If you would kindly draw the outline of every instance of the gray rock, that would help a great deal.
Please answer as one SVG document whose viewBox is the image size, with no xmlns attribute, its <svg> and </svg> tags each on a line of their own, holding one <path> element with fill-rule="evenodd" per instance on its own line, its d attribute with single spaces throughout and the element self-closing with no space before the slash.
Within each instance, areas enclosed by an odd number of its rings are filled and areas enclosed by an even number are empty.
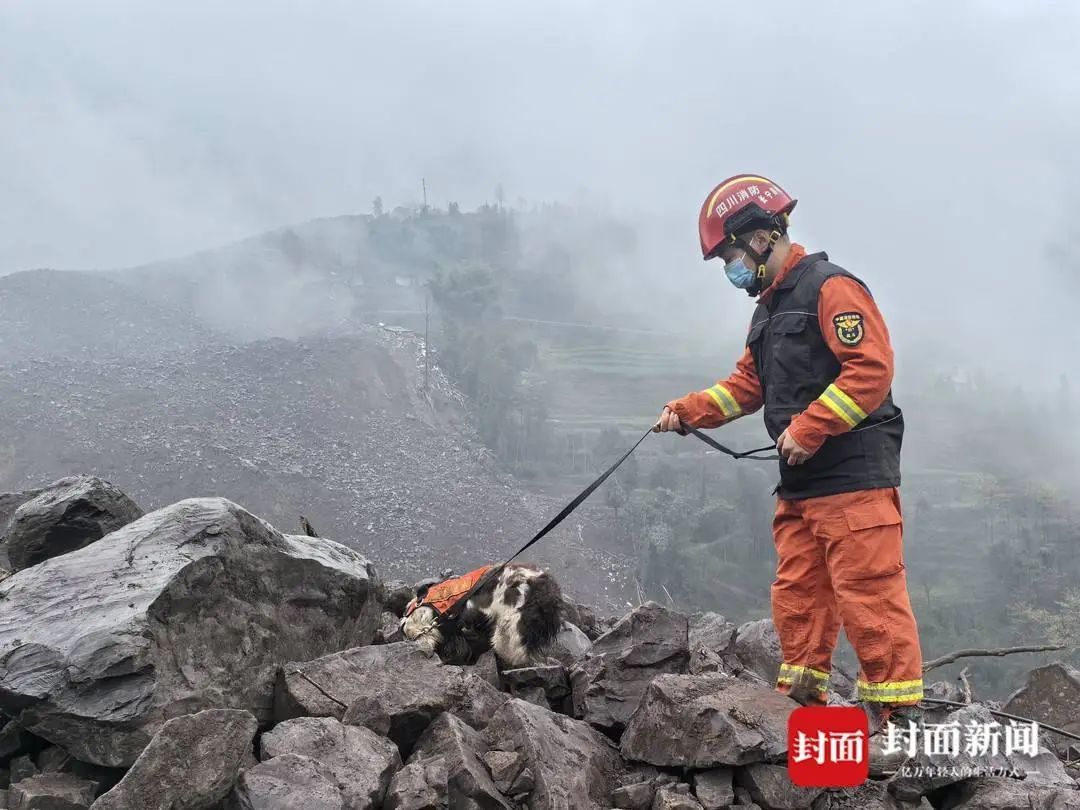
<svg viewBox="0 0 1080 810">
<path fill-rule="evenodd" d="M 811 803 L 812 810 L 934 810 L 929 801 L 924 797 L 917 802 L 904 802 L 888 794 L 886 782 L 869 780 L 858 787 L 843 789 L 826 789 Z"/>
<path fill-rule="evenodd" d="M 483 728 L 499 706 L 509 698 L 479 676 L 460 667 L 435 663 L 437 658 L 427 658 L 410 642 L 404 642 L 399 646 L 413 648 L 423 661 L 402 669 L 392 669 L 379 661 L 400 661 L 400 650 L 392 649 L 400 645 L 388 645 L 369 648 L 374 652 L 386 651 L 386 659 L 370 655 L 365 658 L 367 667 L 363 680 L 350 682 L 345 691 L 352 699 L 341 719 L 347 725 L 363 725 L 393 740 L 398 746 L 403 757 L 408 757 L 418 737 L 436 717 L 445 711 L 452 711 L 474 728 Z M 362 657 L 354 656 L 354 664 Z M 335 684 L 336 690 L 345 684 Z"/>
<path fill-rule="evenodd" d="M 771 619 L 763 619 L 746 623 L 738 627 L 734 644 L 732 650 L 743 666 L 758 676 L 766 683 L 771 685 L 775 684 L 782 659 L 782 654 L 778 635 Z"/>
<path fill-rule="evenodd" d="M 611 794 L 624 767 L 616 750 L 608 739 L 585 723 L 543 709 L 513 698 L 498 710 L 485 730 L 483 739 L 495 750 L 512 750 L 521 754 L 534 778 L 535 785 L 529 800 L 530 810 L 588 810 L 611 807 Z"/>
<path fill-rule="evenodd" d="M 26 754 L 13 758 L 9 764 L 10 770 L 10 783 L 13 784 L 38 774 L 39 771 L 35 763 L 30 756 Z"/>
<path fill-rule="evenodd" d="M 702 806 L 694 797 L 671 786 L 659 787 L 655 795 L 652 810 L 702 810 Z"/>
<path fill-rule="evenodd" d="M 7 763 L 13 758 L 21 754 L 34 753 L 41 750 L 47 743 L 35 735 L 29 733 L 14 721 L 8 720 L 0 730 L 0 762 Z"/>
<path fill-rule="evenodd" d="M 388 790 L 384 805 L 384 810 L 448 810 L 447 794 L 448 770 L 445 758 L 438 757 L 419 761 L 407 763 L 394 777 Z"/>
<path fill-rule="evenodd" d="M 1015 765 L 1002 753 L 976 756 L 964 750 L 962 733 L 958 753 L 927 755 L 921 744 L 914 757 L 909 758 L 889 780 L 888 787 L 890 794 L 906 801 L 915 802 L 925 795 L 969 778 L 966 774 L 981 771 L 988 774 L 1000 771 L 1011 771 Z M 989 724 L 995 722 L 986 707 L 980 704 L 971 704 L 948 714 L 942 722 L 946 724 L 956 724 L 959 729 L 964 729 L 973 724 Z M 871 745 L 876 740 L 881 739 L 881 735 L 871 739 Z M 920 735 L 918 743 L 924 738 Z"/>
<path fill-rule="evenodd" d="M 504 686 L 511 694 L 528 699 L 523 693 L 530 689 L 539 689 L 548 704 L 553 707 L 559 706 L 564 699 L 571 694 L 566 669 L 561 665 L 541 665 L 507 670 L 502 671 L 502 681 Z"/>
<path fill-rule="evenodd" d="M 392 778 L 402 764 L 397 747 L 389 740 L 364 727 L 343 725 L 337 718 L 297 718 L 280 723 L 260 738 L 261 758 L 266 760 L 287 754 L 296 754 L 316 760 L 330 769 L 341 792 L 343 806 L 357 810 L 380 807 Z"/>
<path fill-rule="evenodd" d="M 11 518 L 16 510 L 24 503 L 40 494 L 44 489 L 34 489 L 10 493 L 0 493 L 0 571 L 7 572 L 11 570 L 11 564 L 7 554 L 7 545 L 3 541 Z"/>
<path fill-rule="evenodd" d="M 699 675 L 661 675 L 652 682 L 624 732 L 621 743 L 622 753 L 626 758 L 664 767 L 712 768 L 724 765 L 741 765 L 759 761 L 778 760 L 786 754 L 787 717 L 799 705 L 771 689 L 719 674 Z"/>
<path fill-rule="evenodd" d="M 94 810 L 171 810 L 182 807 L 192 810 L 209 810 L 225 799 L 233 787 L 246 756 L 251 750 L 257 724 L 254 715 L 245 710 L 209 709 L 200 712 L 171 719 L 164 724 L 119 783 L 93 803 Z"/>
<path fill-rule="evenodd" d="M 694 775 L 695 794 L 705 810 L 719 810 L 735 802 L 735 796 L 733 786 L 733 771 L 729 768 L 716 768 L 705 771 L 699 772 Z"/>
<path fill-rule="evenodd" d="M 287 663 L 280 668 L 275 684 L 274 705 L 275 723 L 301 716 L 330 716 L 341 719 L 351 702 L 366 693 L 369 679 L 380 677 L 379 673 L 390 673 L 393 678 L 400 672 L 419 671 L 429 677 L 441 679 L 443 663 L 436 657 L 427 657 L 416 645 L 409 642 L 400 642 L 376 647 L 362 646 L 331 653 L 310 661 Z"/>
<path fill-rule="evenodd" d="M 655 786 L 650 782 L 639 782 L 618 787 L 612 793 L 612 803 L 614 807 L 626 810 L 648 810 L 652 808 L 656 790 Z"/>
<path fill-rule="evenodd" d="M 747 789 L 755 803 L 771 810 L 802 810 L 809 807 L 823 789 L 796 786 L 789 780 L 787 766 L 762 763 L 754 763 L 738 770 L 734 776 L 739 784 Z"/>
<path fill-rule="evenodd" d="M 1026 784 L 1062 785 L 1071 787 L 1075 787 L 1077 783 L 1067 772 L 1063 763 L 1051 750 L 1041 746 L 1039 752 L 1035 757 L 1013 751 L 1008 757 L 1016 772 L 1022 773 Z"/>
<path fill-rule="evenodd" d="M 689 659 L 687 617 L 653 602 L 640 606 L 622 619 L 608 632 L 596 640 L 591 651 L 570 671 L 575 715 L 613 737 L 621 734 L 647 686 L 658 675 L 670 673 L 686 673 Z"/>
<path fill-rule="evenodd" d="M 441 759 L 445 765 L 446 787 L 437 786 L 437 791 L 445 796 L 450 807 L 476 808 L 480 810 L 511 810 L 480 758 L 488 749 L 481 735 L 452 714 L 444 713 L 431 724 L 418 741 L 408 763 L 413 764 L 427 760 Z M 522 774 L 522 769 L 513 774 L 505 773 L 508 793 L 514 791 Z M 444 773 L 441 768 L 436 773 Z"/>
<path fill-rule="evenodd" d="M 583 657 L 591 651 L 593 644 L 584 631 L 574 624 L 564 620 L 556 639 L 556 655 L 564 664 L 568 664 Z"/>
<path fill-rule="evenodd" d="M 66 765 L 72 760 L 71 755 L 59 746 L 48 746 L 40 751 L 37 755 L 36 763 L 38 768 L 41 772 L 55 772 L 64 770 Z"/>
<path fill-rule="evenodd" d="M 333 771 L 330 767 L 312 758 L 294 754 L 286 754 L 269 760 L 242 772 L 233 791 L 230 795 L 227 806 L 233 810 L 347 810 Z"/>
<path fill-rule="evenodd" d="M 61 479 L 49 485 L 41 493 L 20 505 L 12 515 L 3 539 L 12 570 L 24 569 L 48 559 L 86 546 L 141 517 L 143 512 L 136 504 L 115 486 L 97 477 L 81 475 Z"/>
<path fill-rule="evenodd" d="M 13 784 L 8 791 L 8 805 L 11 810 L 87 810 L 94 800 L 96 787 L 94 783 L 66 773 L 50 773 L 37 775 Z"/>
<path fill-rule="evenodd" d="M 519 776 L 525 768 L 525 763 L 521 754 L 515 752 L 486 750 L 479 756 L 487 768 L 496 787 L 501 793 L 508 794 Z"/>
<path fill-rule="evenodd" d="M 249 709 L 263 724 L 270 719 L 274 675 L 281 660 L 314 658 L 329 651 L 370 641 L 379 609 L 373 597 L 375 577 L 370 564 L 353 551 L 326 539 L 286 536 L 226 499 L 188 499 L 147 515 L 87 547 L 41 563 L 0 582 L 0 708 L 33 733 L 67 749 L 80 760 L 112 767 L 130 766 L 167 717 L 220 706 Z"/>
<path fill-rule="evenodd" d="M 488 651 L 480 656 L 474 664 L 466 666 L 465 670 L 474 674 L 491 684 L 497 688 L 501 688 L 501 680 L 496 657 L 493 651 Z"/>
<path fill-rule="evenodd" d="M 1004 777 L 982 777 L 963 781 L 952 789 L 944 806 L 948 810 L 1033 810 L 1077 810 L 1080 806 L 1080 793 L 1071 788 L 1045 785 L 1034 785 Z"/>
<path fill-rule="evenodd" d="M 961 688 L 958 684 L 945 681 L 936 681 L 925 686 L 924 693 L 926 697 L 948 700 L 958 702 L 963 702 L 963 696 Z"/>
<path fill-rule="evenodd" d="M 1080 732 L 1080 671 L 1062 663 L 1055 663 L 1029 671 L 1027 683 L 1009 697 L 1002 709 L 1006 712 L 1033 719 L 1041 723 L 1055 726 L 1074 733 Z"/>
<path fill-rule="evenodd" d="M 723 655 L 728 650 L 737 627 L 721 615 L 713 612 L 694 613 L 689 619 L 688 633 L 690 654 L 688 671 L 692 674 L 700 674 L 706 672 L 724 672 Z"/>
</svg>

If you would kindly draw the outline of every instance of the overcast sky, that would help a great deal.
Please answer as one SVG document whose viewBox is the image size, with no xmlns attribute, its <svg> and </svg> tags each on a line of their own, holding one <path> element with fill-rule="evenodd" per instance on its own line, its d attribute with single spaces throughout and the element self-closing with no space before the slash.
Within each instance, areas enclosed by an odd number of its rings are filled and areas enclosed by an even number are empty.
<svg viewBox="0 0 1080 810">
<path fill-rule="evenodd" d="M 1063 288 L 1080 270 L 1041 260 L 1049 246 L 1072 243 L 1062 207 L 1078 202 L 1080 114 L 1079 4 L 1061 1 L 859 2 L 507 2 L 189 2 L 4 0 L 0 19 L 0 274 L 33 267 L 92 268 L 124 266 L 189 252 L 311 217 L 368 210 L 377 193 L 391 206 L 416 200 L 424 176 L 433 202 L 482 203 L 501 182 L 510 201 L 591 199 L 662 234 L 657 273 L 692 285 L 707 272 L 696 251 L 696 217 L 703 197 L 721 178 L 743 170 L 768 174 L 800 199 L 794 236 L 867 278 L 902 335 L 956 341 L 1000 335 L 1026 336 L 1055 323 L 1049 364 L 1069 361 L 1080 337 L 1073 312 L 1080 285 Z M 747 305 L 729 294 L 724 311 L 744 319 Z"/>
</svg>

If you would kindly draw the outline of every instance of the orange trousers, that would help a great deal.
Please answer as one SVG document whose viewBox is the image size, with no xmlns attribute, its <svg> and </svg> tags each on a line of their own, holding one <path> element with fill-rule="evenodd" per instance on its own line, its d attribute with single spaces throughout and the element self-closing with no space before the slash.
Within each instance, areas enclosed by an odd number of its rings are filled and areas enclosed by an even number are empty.
<svg viewBox="0 0 1080 810">
<path fill-rule="evenodd" d="M 908 594 L 902 552 L 903 522 L 898 488 L 885 488 L 852 492 L 801 500 L 779 500 L 772 526 L 778 559 L 776 579 L 771 586 L 772 613 L 784 655 L 776 689 L 806 704 L 825 703 L 833 653 L 842 625 L 861 665 L 857 683 L 857 700 L 898 705 L 915 703 L 923 697 L 922 659 L 916 623 Z"/>
</svg>

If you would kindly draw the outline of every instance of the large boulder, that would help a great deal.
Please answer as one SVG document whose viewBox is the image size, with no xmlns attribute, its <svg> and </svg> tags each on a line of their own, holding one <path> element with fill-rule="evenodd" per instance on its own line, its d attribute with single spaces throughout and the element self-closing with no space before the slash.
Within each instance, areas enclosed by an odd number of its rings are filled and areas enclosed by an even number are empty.
<svg viewBox="0 0 1080 810">
<path fill-rule="evenodd" d="M 822 788 L 800 787 L 793 784 L 790 779 L 786 765 L 755 763 L 738 770 L 735 775 L 738 784 L 747 789 L 755 803 L 771 810 L 801 810 L 810 806 L 817 796 L 822 792 Z"/>
<path fill-rule="evenodd" d="M 395 776 L 387 794 L 386 808 L 418 807 L 417 799 L 426 799 L 429 806 L 472 808 L 479 810 L 510 810 L 510 806 L 501 794 L 480 757 L 487 752 L 487 746 L 479 733 L 450 713 L 443 713 L 431 724 L 418 741 L 406 767 Z"/>
<path fill-rule="evenodd" d="M 94 476 L 81 475 L 61 479 L 51 484 L 34 497 L 21 504 L 13 513 L 3 539 L 12 570 L 24 569 L 48 559 L 86 546 L 141 517 L 144 513 L 133 501 L 114 485 Z"/>
<path fill-rule="evenodd" d="M 1080 733 L 1080 671 L 1062 663 L 1052 663 L 1029 672 L 1027 683 L 1010 696 L 1003 707 L 1003 711 L 1025 717 L 1075 733 Z"/>
<path fill-rule="evenodd" d="M 687 616 L 648 601 L 623 618 L 609 631 L 596 640 L 591 650 L 570 672 L 573 693 L 574 715 L 615 738 L 621 734 L 647 686 L 657 675 L 686 672 L 689 659 Z"/>
<path fill-rule="evenodd" d="M 410 641 L 346 651 L 306 664 L 286 664 L 278 679 L 276 716 L 280 719 L 296 716 L 339 716 L 345 724 L 365 726 L 392 739 L 399 747 L 403 757 L 407 757 L 419 736 L 436 717 L 445 711 L 453 711 L 473 727 L 482 728 L 491 716 L 508 698 L 481 676 L 458 666 L 444 665 L 435 657 L 429 658 Z"/>
<path fill-rule="evenodd" d="M 67 773 L 49 773 L 36 775 L 12 784 L 8 792 L 8 807 L 12 810 L 86 810 L 94 800 L 96 785 L 92 782 Z"/>
<path fill-rule="evenodd" d="M 496 712 L 484 732 L 484 739 L 491 749 L 520 753 L 535 782 L 528 803 L 530 810 L 589 810 L 612 807 L 611 795 L 619 776 L 625 769 L 617 751 L 609 740 L 587 724 L 550 711 L 519 699 L 511 699 Z"/>
<path fill-rule="evenodd" d="M 787 718 L 799 704 L 771 689 L 721 674 L 663 675 L 651 682 L 622 736 L 621 749 L 626 758 L 662 767 L 711 768 L 724 765 L 741 765 L 762 761 L 777 761 L 786 754 Z"/>
<path fill-rule="evenodd" d="M 695 613 L 689 619 L 688 627 L 689 655 L 689 674 L 698 674 L 706 672 L 726 672 L 723 657 L 728 650 L 736 633 L 736 626 L 721 615 L 713 612 Z"/>
<path fill-rule="evenodd" d="M 226 806 L 232 810 L 347 810 L 334 770 L 329 766 L 313 758 L 295 754 L 285 754 L 270 759 L 242 772 Z"/>
<path fill-rule="evenodd" d="M 27 729 L 90 763 L 115 767 L 130 766 L 167 718 L 215 707 L 248 709 L 263 725 L 270 721 L 274 678 L 280 661 L 308 659 L 371 640 L 378 617 L 373 569 L 363 556 L 326 539 L 286 536 L 227 499 L 188 499 L 147 515 L 89 546 L 20 571 L 0 584 L 0 709 Z"/>
<path fill-rule="evenodd" d="M 260 739 L 261 757 L 264 761 L 287 754 L 295 754 L 311 758 L 326 766 L 334 776 L 341 794 L 343 806 L 355 810 L 367 810 L 381 806 L 392 777 L 402 764 L 397 747 L 389 740 L 364 727 L 344 725 L 334 718 L 298 718 L 280 723 Z"/>
<path fill-rule="evenodd" d="M 191 810 L 211 810 L 229 794 L 243 765 L 250 760 L 257 724 L 254 715 L 245 710 L 211 709 L 171 719 L 164 724 L 119 783 L 93 803 L 94 810 L 170 810 L 180 806 Z"/>
<path fill-rule="evenodd" d="M 771 619 L 762 619 L 745 623 L 738 627 L 732 648 L 733 653 L 742 665 L 760 678 L 766 684 L 775 685 L 782 660 L 782 653 L 778 635 Z"/>
</svg>

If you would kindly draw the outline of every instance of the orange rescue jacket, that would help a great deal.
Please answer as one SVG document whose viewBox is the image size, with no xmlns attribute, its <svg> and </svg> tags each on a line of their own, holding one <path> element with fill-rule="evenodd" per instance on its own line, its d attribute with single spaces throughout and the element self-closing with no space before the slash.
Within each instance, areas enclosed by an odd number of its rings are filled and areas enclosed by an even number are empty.
<svg viewBox="0 0 1080 810">
<path fill-rule="evenodd" d="M 432 607 L 440 617 L 453 607 L 494 566 L 487 565 L 458 577 L 452 578 L 432 586 L 420 597 L 414 597 L 407 606 L 404 614 L 407 618 L 417 609 L 422 606 Z"/>
</svg>

